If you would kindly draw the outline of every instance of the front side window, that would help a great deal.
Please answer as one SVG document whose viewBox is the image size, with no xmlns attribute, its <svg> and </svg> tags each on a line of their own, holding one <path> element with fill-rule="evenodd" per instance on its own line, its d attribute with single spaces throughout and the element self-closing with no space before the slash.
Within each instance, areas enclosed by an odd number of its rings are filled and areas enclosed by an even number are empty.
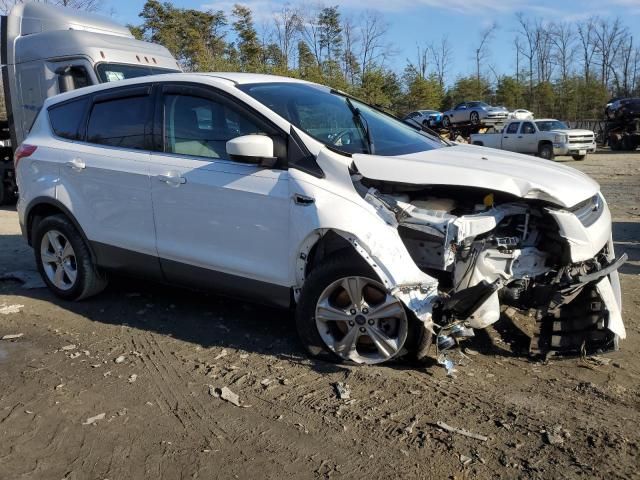
<svg viewBox="0 0 640 480">
<path fill-rule="evenodd" d="M 164 94 L 164 150 L 169 153 L 197 156 L 218 159 L 227 159 L 226 142 L 238 136 L 264 133 L 250 120 L 224 103 L 195 96 L 176 94 Z"/>
<path fill-rule="evenodd" d="M 136 96 L 104 101 L 94 105 L 91 112 L 87 128 L 87 141 L 91 143 L 134 149 L 147 149 L 145 138 L 145 128 L 149 118 L 149 108 L 151 101 L 149 96 Z"/>
<path fill-rule="evenodd" d="M 532 122 L 523 122 L 521 132 L 524 134 L 535 134 L 535 128 Z"/>
<path fill-rule="evenodd" d="M 518 132 L 518 127 L 520 126 L 520 122 L 510 123 L 509 125 L 506 133 L 510 134 L 514 134 Z"/>
<path fill-rule="evenodd" d="M 55 134 L 60 137 L 71 140 L 81 140 L 81 123 L 85 113 L 89 99 L 84 97 L 79 99 L 52 106 L 49 110 L 49 116 L 52 129 Z"/>
<path fill-rule="evenodd" d="M 96 68 L 100 82 L 103 83 L 116 81 L 134 78 L 151 75 L 167 73 L 174 73 L 179 72 L 179 70 L 160 68 L 142 65 L 133 65 L 109 63 L 100 63 Z"/>
<path fill-rule="evenodd" d="M 366 133 L 367 127 L 374 147 L 374 154 L 388 156 L 407 154 L 430 150 L 444 146 L 440 140 L 429 136 L 388 115 L 354 99 L 349 100 L 343 95 L 327 88 L 311 84 L 287 82 L 238 85 L 240 89 L 321 143 L 346 153 L 370 153 Z"/>
</svg>

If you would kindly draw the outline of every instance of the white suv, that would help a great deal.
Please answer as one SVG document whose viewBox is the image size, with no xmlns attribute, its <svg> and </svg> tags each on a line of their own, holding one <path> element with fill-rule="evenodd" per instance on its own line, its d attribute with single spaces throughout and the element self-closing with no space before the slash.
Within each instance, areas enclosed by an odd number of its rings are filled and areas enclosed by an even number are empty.
<svg viewBox="0 0 640 480">
<path fill-rule="evenodd" d="M 20 223 L 45 281 L 54 293 L 65 299 L 81 300 L 104 289 L 111 270 L 287 307 L 295 306 L 299 335 L 311 355 L 358 363 L 379 363 L 409 354 L 424 357 L 435 333 L 441 349 L 498 320 L 502 304 L 537 313 L 539 332 L 533 351 L 573 351 L 612 348 L 624 336 L 617 268 L 624 259 L 615 260 L 611 238 L 611 216 L 595 181 L 563 165 L 543 164 L 521 155 L 443 142 L 343 93 L 308 82 L 262 75 L 221 73 L 160 75 L 87 88 L 48 99 L 16 156 Z"/>
</svg>

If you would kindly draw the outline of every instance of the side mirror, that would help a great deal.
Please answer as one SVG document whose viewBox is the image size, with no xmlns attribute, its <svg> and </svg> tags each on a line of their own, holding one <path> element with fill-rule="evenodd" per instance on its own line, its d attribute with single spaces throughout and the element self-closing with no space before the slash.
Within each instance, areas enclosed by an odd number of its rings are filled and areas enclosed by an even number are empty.
<svg viewBox="0 0 640 480">
<path fill-rule="evenodd" d="M 269 168 L 274 166 L 277 160 L 274 156 L 274 146 L 273 141 L 270 137 L 262 135 L 252 134 L 251 135 L 239 136 L 226 142 L 226 151 L 232 161 L 255 164 Z"/>
<path fill-rule="evenodd" d="M 63 93 L 74 90 L 75 88 L 73 76 L 71 72 L 71 66 L 65 66 L 57 69 L 55 73 L 58 75 L 58 81 L 59 93 Z"/>
</svg>

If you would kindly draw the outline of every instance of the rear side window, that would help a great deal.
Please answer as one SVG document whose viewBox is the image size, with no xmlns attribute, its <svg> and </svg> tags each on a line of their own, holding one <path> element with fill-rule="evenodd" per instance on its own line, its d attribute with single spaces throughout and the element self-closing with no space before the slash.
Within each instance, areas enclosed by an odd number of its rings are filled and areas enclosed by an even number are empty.
<svg viewBox="0 0 640 480">
<path fill-rule="evenodd" d="M 94 105 L 91 112 L 87 128 L 87 141 L 91 143 L 134 149 L 148 149 L 145 134 L 145 127 L 149 119 L 149 112 L 150 96 L 137 96 L 104 101 Z"/>
<path fill-rule="evenodd" d="M 85 97 L 58 105 L 54 106 L 49 109 L 49 116 L 51 125 L 54 132 L 59 137 L 72 140 L 80 140 L 82 135 L 81 129 L 82 123 L 89 99 Z"/>
</svg>

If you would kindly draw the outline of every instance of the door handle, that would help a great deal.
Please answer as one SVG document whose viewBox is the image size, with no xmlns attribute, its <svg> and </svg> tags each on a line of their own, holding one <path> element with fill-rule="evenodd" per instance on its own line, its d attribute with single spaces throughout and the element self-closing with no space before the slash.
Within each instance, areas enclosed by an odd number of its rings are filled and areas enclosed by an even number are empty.
<svg viewBox="0 0 640 480">
<path fill-rule="evenodd" d="M 509 137 L 508 136 L 504 136 L 503 138 L 508 139 Z"/>
<path fill-rule="evenodd" d="M 166 174 L 168 175 L 156 175 L 155 178 L 160 181 L 169 185 L 176 186 L 182 185 L 187 183 L 187 179 L 178 175 L 172 175 Z"/>
<path fill-rule="evenodd" d="M 521 135 L 520 136 L 516 137 L 520 139 L 524 137 Z"/>
<path fill-rule="evenodd" d="M 86 166 L 85 162 L 77 158 L 72 160 L 65 163 L 66 166 L 75 170 L 82 170 L 86 168 Z"/>
</svg>

